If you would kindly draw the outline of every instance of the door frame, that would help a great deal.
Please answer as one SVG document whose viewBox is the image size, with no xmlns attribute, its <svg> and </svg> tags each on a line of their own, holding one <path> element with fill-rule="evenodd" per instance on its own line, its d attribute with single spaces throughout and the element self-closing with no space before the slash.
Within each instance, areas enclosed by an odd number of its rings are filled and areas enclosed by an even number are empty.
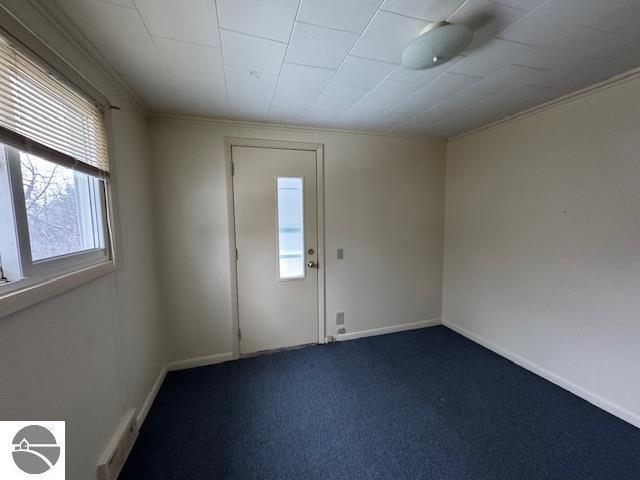
<svg viewBox="0 0 640 480">
<path fill-rule="evenodd" d="M 230 294 L 232 321 L 231 339 L 233 359 L 240 359 L 239 318 L 237 270 L 236 247 L 234 193 L 233 186 L 232 147 L 237 146 L 278 149 L 311 151 L 316 153 L 317 232 L 318 238 L 317 252 L 318 266 L 317 298 L 318 326 L 318 344 L 326 343 L 325 281 L 326 260 L 325 255 L 325 225 L 324 202 L 324 144 L 236 137 L 224 137 L 225 153 L 225 175 L 227 195 L 227 216 L 229 243 Z"/>
</svg>

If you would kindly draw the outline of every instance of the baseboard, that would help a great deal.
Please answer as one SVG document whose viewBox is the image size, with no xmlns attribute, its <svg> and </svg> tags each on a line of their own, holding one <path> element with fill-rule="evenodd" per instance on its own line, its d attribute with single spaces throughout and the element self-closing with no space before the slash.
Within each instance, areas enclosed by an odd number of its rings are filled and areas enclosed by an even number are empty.
<svg viewBox="0 0 640 480">
<path fill-rule="evenodd" d="M 171 362 L 167 366 L 168 371 L 173 371 L 191 368 L 222 363 L 233 359 L 233 354 L 230 352 L 218 354 L 198 357 Z"/>
<path fill-rule="evenodd" d="M 443 318 L 443 325 L 475 342 L 520 366 L 566 390 L 580 397 L 594 405 L 635 426 L 640 428 L 640 416 L 603 398 L 540 366 L 495 344 L 487 339 L 471 332 L 453 323 L 445 318 Z"/>
<path fill-rule="evenodd" d="M 335 341 L 341 341 L 350 340 L 360 338 L 387 334 L 429 327 L 442 324 L 440 317 L 435 319 L 431 319 L 417 322 L 391 326 L 382 327 L 366 330 L 351 332 L 335 335 Z"/>
<path fill-rule="evenodd" d="M 166 366 L 161 369 L 161 370 L 158 376 L 141 407 L 137 415 L 136 419 L 136 423 L 138 430 L 142 424 L 145 420 L 148 413 L 154 401 L 165 378 L 168 370 Z"/>
</svg>

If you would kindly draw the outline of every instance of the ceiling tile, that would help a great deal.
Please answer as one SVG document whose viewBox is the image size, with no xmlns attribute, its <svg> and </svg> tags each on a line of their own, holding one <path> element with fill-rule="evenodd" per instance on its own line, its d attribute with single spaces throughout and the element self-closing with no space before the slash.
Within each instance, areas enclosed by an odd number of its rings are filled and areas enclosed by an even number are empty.
<svg viewBox="0 0 640 480">
<path fill-rule="evenodd" d="M 107 3 L 123 6 L 134 9 L 136 8 L 134 4 L 134 0 L 97 0 Z"/>
<path fill-rule="evenodd" d="M 169 74 L 169 70 L 166 66 L 157 49 L 143 50 L 135 48 L 100 44 L 96 44 L 96 46 L 101 52 L 126 80 L 134 85 L 139 84 L 147 78 L 155 79 L 159 81 L 168 78 Z"/>
<path fill-rule="evenodd" d="M 236 31 L 280 41 L 287 42 L 290 36 L 298 6 L 299 0 L 218 0 L 218 9 L 220 26 Z"/>
<path fill-rule="evenodd" d="M 598 51 L 604 51 L 609 43 L 616 41 L 621 37 L 619 35 L 584 26 L 580 26 L 554 42 L 529 54 L 517 59 L 518 64 L 540 68 L 550 68 L 556 64 L 568 58 L 584 55 L 592 54 Z"/>
<path fill-rule="evenodd" d="M 459 6 L 463 4 L 465 0 L 385 0 L 381 9 L 388 11 L 433 22 L 447 19 Z"/>
<path fill-rule="evenodd" d="M 497 112 L 501 112 L 503 116 L 515 114 L 537 104 L 543 103 L 556 95 L 554 89 L 529 85 L 515 85 L 507 86 L 490 99 L 484 102 Z"/>
<path fill-rule="evenodd" d="M 348 56 L 345 62 L 340 68 L 333 79 L 332 83 L 351 87 L 366 88 L 372 88 L 384 79 L 397 66 L 394 64 L 359 58 L 359 57 Z"/>
<path fill-rule="evenodd" d="M 215 78 L 195 77 L 187 75 L 172 75 L 164 78 L 150 77 L 140 78 L 133 86 L 154 112 L 160 112 L 197 115 L 218 116 L 228 112 L 228 103 L 225 91 L 224 79 Z M 166 92 L 173 92 L 169 96 Z"/>
<path fill-rule="evenodd" d="M 551 87 L 551 82 L 548 74 L 548 70 L 534 68 L 515 65 L 507 65 L 493 74 L 479 81 L 472 86 L 472 89 L 478 91 L 485 93 L 498 93 L 515 85 L 535 85 L 545 87 Z"/>
<path fill-rule="evenodd" d="M 210 46 L 219 46 L 219 38 L 215 2 L 211 0 L 183 0 L 179 2 L 172 0 L 136 0 L 136 4 L 145 24 L 152 35 L 188 42 L 198 43 Z"/>
<path fill-rule="evenodd" d="M 546 1 L 547 0 L 493 0 L 502 4 L 515 8 L 528 11 L 532 10 Z"/>
<path fill-rule="evenodd" d="M 465 59 L 457 63 L 447 71 L 467 75 L 486 76 L 506 65 L 516 58 L 520 58 L 537 49 L 531 46 L 498 39 L 495 39 L 483 47 L 475 51 Z"/>
<path fill-rule="evenodd" d="M 640 0 L 404 0 L 217 0 L 223 28 L 217 28 L 215 0 L 138 0 L 137 5 L 131 0 L 59 0 L 55 1 L 149 106 L 156 112 L 182 113 L 243 120 L 271 121 L 402 134 L 452 136 L 553 99 L 640 66 Z M 431 21 L 449 15 L 450 20 L 467 23 L 475 28 L 475 41 L 463 55 L 437 68 L 413 72 L 399 65 L 402 50 Z M 296 10 L 302 20 L 294 25 Z"/>
<path fill-rule="evenodd" d="M 616 39 L 608 42 L 595 48 L 590 54 L 597 56 L 601 56 L 609 58 L 616 58 L 628 64 L 628 69 L 634 68 L 640 65 L 640 48 L 636 48 L 640 43 L 640 28 L 625 32 Z"/>
<path fill-rule="evenodd" d="M 598 28 L 613 32 L 624 33 L 637 28 L 640 26 L 640 2 L 637 0 L 627 0 L 614 6 L 594 19 L 590 24 Z"/>
<path fill-rule="evenodd" d="M 615 73 L 610 70 L 615 66 L 615 62 L 588 57 L 577 57 L 559 63 L 548 71 L 548 75 L 554 87 L 563 94 L 574 91 L 604 80 L 610 77 Z"/>
<path fill-rule="evenodd" d="M 300 11 L 298 15 L 298 20 L 322 26 L 359 33 L 363 31 L 379 7 L 380 0 L 303 0 L 300 7 Z"/>
<path fill-rule="evenodd" d="M 487 0 L 469 0 L 449 19 L 453 23 L 461 23 L 466 25 L 474 30 L 474 36 L 470 46 L 467 49 L 468 52 L 482 47 L 493 39 L 495 36 L 527 14 L 526 11 L 517 9 Z"/>
<path fill-rule="evenodd" d="M 420 85 L 390 80 L 385 80 L 373 89 L 363 100 L 369 103 L 373 103 L 381 110 L 388 110 L 413 94 L 420 88 Z"/>
<path fill-rule="evenodd" d="M 353 46 L 358 37 L 357 34 L 296 22 L 286 58 L 287 62 L 337 69 L 343 61 Z"/>
<path fill-rule="evenodd" d="M 389 134 L 393 133 L 396 127 L 395 123 L 392 123 L 387 113 L 382 116 L 377 118 L 368 119 L 370 120 L 363 126 L 359 129 L 362 131 L 381 134 Z"/>
<path fill-rule="evenodd" d="M 369 100 L 367 96 L 357 103 L 342 116 L 341 121 L 348 122 L 354 125 L 359 124 L 363 125 L 370 120 L 371 116 L 378 116 L 386 110 L 386 109 L 376 102 L 375 98 Z"/>
<path fill-rule="evenodd" d="M 282 43 L 250 36 L 243 34 L 221 29 L 222 49 L 225 64 L 230 66 L 252 70 L 277 75 L 281 69 L 286 49 L 286 45 Z"/>
<path fill-rule="evenodd" d="M 330 121 L 340 117 L 348 110 L 349 106 L 344 104 L 338 103 L 317 102 L 314 105 L 305 116 L 306 119 L 312 121 Z"/>
<path fill-rule="evenodd" d="M 336 70 L 294 64 L 284 63 L 278 82 L 278 89 L 305 92 L 315 94 L 314 98 L 318 96 L 325 88 L 334 74 Z"/>
<path fill-rule="evenodd" d="M 217 77 L 224 77 L 221 52 L 219 48 L 186 43 L 167 39 L 157 38 L 155 40 L 161 55 L 170 71 L 198 76 Z"/>
<path fill-rule="evenodd" d="M 434 104 L 433 100 L 427 97 L 412 95 L 393 107 L 393 111 L 401 112 L 407 116 L 413 116 L 425 112 L 435 105 Z"/>
<path fill-rule="evenodd" d="M 465 58 L 460 56 L 453 59 L 446 63 L 428 69 L 420 70 L 411 70 L 404 67 L 402 65 L 398 65 L 389 78 L 395 80 L 425 85 L 432 81 L 445 71 L 457 63 Z"/>
<path fill-rule="evenodd" d="M 359 100 L 368 92 L 368 89 L 350 87 L 341 85 L 329 84 L 325 90 L 319 98 L 318 102 L 344 105 L 348 108 L 355 104 Z"/>
<path fill-rule="evenodd" d="M 434 104 L 444 100 L 459 91 L 479 81 L 482 78 L 445 72 L 435 80 L 420 89 L 416 93 L 416 95 L 426 97 Z"/>
<path fill-rule="evenodd" d="M 268 120 L 278 122 L 291 122 L 296 120 L 300 121 L 313 105 L 319 95 L 312 92 L 291 90 L 281 87 L 281 83 L 279 82 L 275 92 L 274 97 L 269 110 Z"/>
<path fill-rule="evenodd" d="M 226 67 L 226 71 L 228 94 L 229 99 L 234 108 L 238 113 L 238 117 L 244 114 L 253 119 L 266 118 L 276 86 L 277 77 L 275 75 L 259 74 L 247 70 L 230 67 Z"/>
<path fill-rule="evenodd" d="M 104 2 L 81 0 L 58 0 L 59 4 L 79 29 L 95 44 L 112 45 L 129 48 L 133 46 L 141 50 L 150 50 L 154 48 L 152 40 L 143 23 L 137 10 L 126 7 Z"/>
<path fill-rule="evenodd" d="M 405 46 L 420 34 L 420 33 L 429 23 L 425 21 L 413 19 L 387 12 L 379 11 L 376 15 L 359 40 L 352 53 L 357 56 L 399 64 L 402 52 Z"/>
<path fill-rule="evenodd" d="M 588 23 L 596 17 L 616 5 L 620 4 L 622 0 L 548 0 L 511 26 L 499 35 L 505 39 L 540 46 L 550 43 L 565 35 L 569 31 L 582 24 Z"/>
</svg>

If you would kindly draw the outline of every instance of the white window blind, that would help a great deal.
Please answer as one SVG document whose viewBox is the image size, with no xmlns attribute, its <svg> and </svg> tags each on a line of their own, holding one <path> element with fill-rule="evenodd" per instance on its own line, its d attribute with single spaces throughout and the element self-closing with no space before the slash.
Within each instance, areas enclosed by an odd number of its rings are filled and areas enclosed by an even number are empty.
<svg viewBox="0 0 640 480">
<path fill-rule="evenodd" d="M 0 35 L 0 142 L 8 143 L 17 148 L 36 154 L 43 154 L 68 167 L 94 175 L 108 176 L 109 168 L 106 132 L 102 110 L 97 104 L 69 86 L 57 79 L 37 63 L 23 54 L 11 45 L 9 41 Z"/>
</svg>

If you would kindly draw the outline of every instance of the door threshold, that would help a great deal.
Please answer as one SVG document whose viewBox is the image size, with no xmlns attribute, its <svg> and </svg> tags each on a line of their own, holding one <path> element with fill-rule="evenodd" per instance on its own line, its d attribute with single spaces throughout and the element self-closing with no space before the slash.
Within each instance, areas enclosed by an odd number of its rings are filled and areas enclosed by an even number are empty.
<svg viewBox="0 0 640 480">
<path fill-rule="evenodd" d="M 287 351 L 296 350 L 312 346 L 319 345 L 318 341 L 313 343 L 303 344 L 299 345 L 284 347 L 273 349 L 262 350 L 257 352 L 242 354 L 241 353 L 239 359 L 249 358 L 276 353 Z"/>
</svg>

